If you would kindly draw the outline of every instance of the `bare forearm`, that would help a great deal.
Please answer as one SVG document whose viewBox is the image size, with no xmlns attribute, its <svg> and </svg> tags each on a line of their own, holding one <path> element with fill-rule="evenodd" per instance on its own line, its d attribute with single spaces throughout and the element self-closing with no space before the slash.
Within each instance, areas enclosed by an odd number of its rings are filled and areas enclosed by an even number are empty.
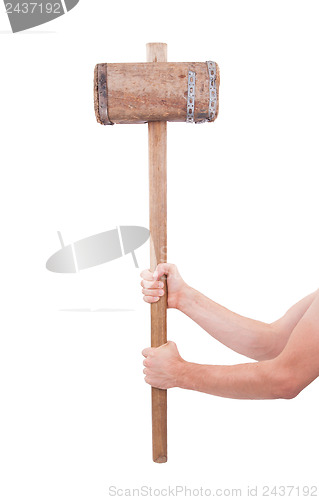
<svg viewBox="0 0 319 500">
<path fill-rule="evenodd" d="M 193 390 L 221 397 L 239 399 L 267 399 L 290 398 L 292 394 L 289 388 L 289 377 L 279 369 L 276 369 L 272 360 L 256 363 L 252 363 L 229 366 L 219 366 L 203 365 L 185 362 L 182 367 L 177 382 L 178 387 L 186 389 Z"/>
<path fill-rule="evenodd" d="M 277 321 L 270 324 L 244 317 L 231 311 L 211 300 L 199 292 L 187 285 L 181 277 L 175 265 L 165 263 L 157 265 L 156 276 L 148 270 L 141 272 L 144 300 L 149 303 L 157 302 L 164 295 L 163 284 L 160 279 L 165 273 L 167 277 L 168 300 L 168 307 L 179 309 L 188 316 L 219 341 L 234 351 L 259 361 L 273 359 L 283 351 L 293 330 L 311 305 L 319 291 L 305 297 L 289 309 L 285 315 Z"/>
<path fill-rule="evenodd" d="M 278 343 L 279 339 L 276 331 L 271 325 L 241 316 L 216 303 L 191 287 L 186 287 L 180 298 L 178 309 L 191 318 L 211 335 L 226 346 L 239 353 L 256 360 L 271 359 L 280 352 Z"/>
<path fill-rule="evenodd" d="M 283 317 L 273 323 L 270 324 L 247 318 L 233 312 L 218 304 L 194 289 L 186 285 L 183 290 L 179 298 L 178 309 L 191 318 L 211 335 L 226 346 L 239 353 L 259 361 L 272 359 L 279 355 L 285 347 L 290 336 L 293 330 L 306 312 L 313 302 L 319 291 L 314 292 L 307 296 L 291 307 Z"/>
</svg>

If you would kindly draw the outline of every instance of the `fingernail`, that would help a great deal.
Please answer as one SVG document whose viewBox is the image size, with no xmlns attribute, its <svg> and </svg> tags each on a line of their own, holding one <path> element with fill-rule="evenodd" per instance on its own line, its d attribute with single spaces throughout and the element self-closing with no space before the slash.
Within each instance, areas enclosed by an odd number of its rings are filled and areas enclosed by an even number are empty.
<svg viewBox="0 0 319 500">
<path fill-rule="evenodd" d="M 157 297 L 156 296 L 155 301 L 158 301 L 159 299 L 159 297 Z"/>
<path fill-rule="evenodd" d="M 160 290 L 159 293 L 160 296 L 163 296 L 164 294 L 164 290 Z"/>
</svg>

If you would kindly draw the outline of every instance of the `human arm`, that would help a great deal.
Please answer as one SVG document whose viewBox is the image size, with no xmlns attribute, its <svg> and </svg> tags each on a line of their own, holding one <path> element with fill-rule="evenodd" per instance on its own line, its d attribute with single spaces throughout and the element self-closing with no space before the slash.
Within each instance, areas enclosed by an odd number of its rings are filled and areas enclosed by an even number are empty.
<svg viewBox="0 0 319 500">
<path fill-rule="evenodd" d="M 294 328 L 305 313 L 313 301 L 315 296 L 315 292 L 309 295 L 290 308 L 283 317 L 272 323 L 263 322 L 245 317 L 233 312 L 210 299 L 196 290 L 188 286 L 183 289 L 179 302 L 179 309 L 194 321 L 217 340 L 233 350 L 250 358 L 260 361 L 274 358 L 283 350 Z"/>
<path fill-rule="evenodd" d="M 315 293 L 309 295 L 290 308 L 284 316 L 273 323 L 267 323 L 244 317 L 229 310 L 187 285 L 180 275 L 176 266 L 172 264 L 158 264 L 155 277 L 149 270 L 142 271 L 141 275 L 143 279 L 141 283 L 145 301 L 149 303 L 157 302 L 164 293 L 161 278 L 167 275 L 168 307 L 178 309 L 189 317 L 217 340 L 233 350 L 250 358 L 260 361 L 274 358 L 283 350 L 293 330 L 314 299 Z"/>
</svg>

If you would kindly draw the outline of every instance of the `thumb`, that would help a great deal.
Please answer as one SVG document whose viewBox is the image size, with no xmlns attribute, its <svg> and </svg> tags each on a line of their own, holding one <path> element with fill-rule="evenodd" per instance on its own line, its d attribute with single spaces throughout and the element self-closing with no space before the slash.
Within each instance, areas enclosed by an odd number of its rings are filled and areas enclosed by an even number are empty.
<svg viewBox="0 0 319 500">
<path fill-rule="evenodd" d="M 170 271 L 171 265 L 172 264 L 164 263 L 160 263 L 162 264 L 158 264 L 155 271 L 153 275 L 154 279 L 158 280 L 159 279 L 165 274 L 168 275 Z"/>
</svg>

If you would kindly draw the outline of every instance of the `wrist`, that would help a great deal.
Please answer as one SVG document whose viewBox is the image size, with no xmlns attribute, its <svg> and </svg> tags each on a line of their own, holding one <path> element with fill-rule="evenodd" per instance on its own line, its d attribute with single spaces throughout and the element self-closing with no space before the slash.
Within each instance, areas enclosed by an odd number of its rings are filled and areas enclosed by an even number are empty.
<svg viewBox="0 0 319 500">
<path fill-rule="evenodd" d="M 209 385 L 207 385 L 208 379 L 210 379 L 211 369 L 215 367 L 209 365 L 205 365 L 189 362 L 183 360 L 183 364 L 180 369 L 176 387 L 183 389 L 191 390 L 210 393 L 211 394 Z"/>
<path fill-rule="evenodd" d="M 178 371 L 176 377 L 176 387 L 186 389 L 188 388 L 189 372 L 190 374 L 192 363 L 188 362 L 183 359 L 182 359 L 180 363 Z"/>
<path fill-rule="evenodd" d="M 179 293 L 177 297 L 176 302 L 175 308 L 183 312 L 184 308 L 185 308 L 191 294 L 192 288 L 185 283 L 184 284 Z"/>
</svg>

